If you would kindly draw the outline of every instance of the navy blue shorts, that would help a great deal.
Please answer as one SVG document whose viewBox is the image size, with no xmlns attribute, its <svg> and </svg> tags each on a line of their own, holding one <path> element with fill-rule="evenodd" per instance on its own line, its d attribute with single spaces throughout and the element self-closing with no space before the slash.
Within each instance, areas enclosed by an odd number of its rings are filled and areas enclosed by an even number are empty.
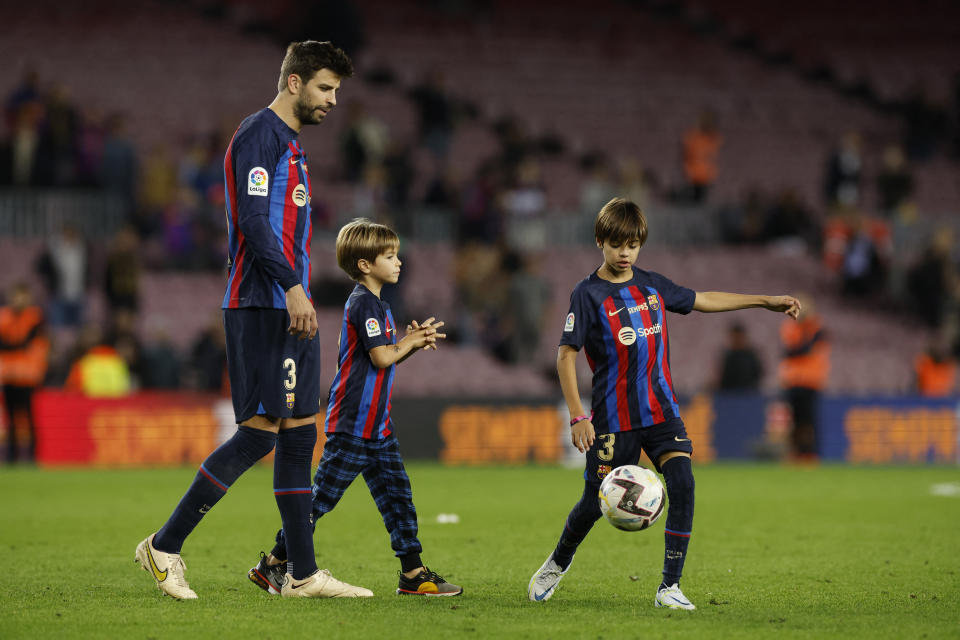
<svg viewBox="0 0 960 640">
<path fill-rule="evenodd" d="M 625 465 L 636 465 L 640 459 L 641 452 L 645 452 L 659 473 L 658 458 L 668 452 L 677 451 L 692 454 L 693 448 L 681 419 L 675 418 L 659 425 L 614 433 L 598 434 L 593 445 L 586 453 L 585 481 L 598 487 L 603 479 L 612 469 Z"/>
<path fill-rule="evenodd" d="M 290 317 L 285 309 L 242 308 L 238 309 L 225 309 L 223 313 L 228 367 L 233 404 L 237 423 L 243 422 L 258 414 L 276 418 L 305 417 L 317 414 L 320 406 L 320 347 L 318 334 L 312 340 L 300 339 L 287 333 Z"/>
</svg>

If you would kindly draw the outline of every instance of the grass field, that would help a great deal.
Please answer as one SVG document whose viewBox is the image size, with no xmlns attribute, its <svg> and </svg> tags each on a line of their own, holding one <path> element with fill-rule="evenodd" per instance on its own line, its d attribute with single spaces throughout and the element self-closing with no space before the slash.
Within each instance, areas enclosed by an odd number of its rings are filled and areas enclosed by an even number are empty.
<svg viewBox="0 0 960 640">
<path fill-rule="evenodd" d="M 268 550 L 279 521 L 271 492 L 271 470 L 260 467 L 243 476 L 188 540 L 184 550 L 188 578 L 201 599 L 183 603 L 161 596 L 149 576 L 132 562 L 135 544 L 162 523 L 192 478 L 194 470 L 90 471 L 0 470 L 0 550 L 5 560 L 0 573 L 0 638 L 234 638 L 769 638 L 960 638 L 960 498 L 931 495 L 932 484 L 960 482 L 960 469 L 949 467 L 858 468 L 828 465 L 814 470 L 771 466 L 715 465 L 696 468 L 698 506 L 682 589 L 699 608 L 694 612 L 669 612 L 652 606 L 662 561 L 664 517 L 649 531 L 625 534 L 600 521 L 579 551 L 570 571 L 550 602 L 532 603 L 525 598 L 526 583 L 553 547 L 565 517 L 581 490 L 580 471 L 556 467 L 460 468 L 410 464 L 427 564 L 466 590 L 461 598 L 428 599 L 395 596 L 397 563 L 391 555 L 388 536 L 363 482 L 354 483 L 337 509 L 322 520 L 315 540 L 319 564 L 340 578 L 372 589 L 377 597 L 363 600 L 287 600 L 265 595 L 244 576 L 261 549 Z M 459 524 L 438 524 L 439 513 L 457 513 Z"/>
</svg>

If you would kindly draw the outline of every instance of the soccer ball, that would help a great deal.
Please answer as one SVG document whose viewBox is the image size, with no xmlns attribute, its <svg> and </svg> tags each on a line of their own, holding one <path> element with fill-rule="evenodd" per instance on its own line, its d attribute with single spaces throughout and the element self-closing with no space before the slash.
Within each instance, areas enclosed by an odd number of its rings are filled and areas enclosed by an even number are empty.
<svg viewBox="0 0 960 640">
<path fill-rule="evenodd" d="M 616 528 L 627 531 L 636 531 L 646 529 L 659 518 L 663 511 L 665 500 L 665 490 L 657 474 L 646 468 L 634 465 L 623 465 L 609 472 L 602 482 L 598 493 L 600 509 L 608 521 Z"/>
</svg>

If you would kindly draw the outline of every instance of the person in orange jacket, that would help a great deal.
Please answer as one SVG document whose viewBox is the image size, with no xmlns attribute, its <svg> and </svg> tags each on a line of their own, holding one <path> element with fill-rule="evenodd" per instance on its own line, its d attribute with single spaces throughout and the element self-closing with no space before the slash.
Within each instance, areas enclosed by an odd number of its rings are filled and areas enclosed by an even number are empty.
<svg viewBox="0 0 960 640">
<path fill-rule="evenodd" d="M 30 287 L 23 282 L 14 284 L 9 293 L 7 306 L 0 308 L 0 380 L 2 384 L 8 431 L 7 446 L 7 462 L 12 463 L 17 460 L 18 454 L 17 432 L 20 425 L 24 425 L 29 437 L 27 451 L 28 460 L 34 460 L 35 434 L 32 410 L 32 400 L 35 389 L 43 383 L 47 370 L 50 345 L 46 332 L 44 315 L 41 308 L 33 304 L 33 297 Z"/>
<path fill-rule="evenodd" d="M 796 322 L 784 323 L 781 328 L 781 340 L 784 350 L 784 356 L 780 365 L 780 381 L 793 416 L 793 427 L 791 433 L 792 454 L 799 460 L 815 460 L 817 456 L 817 415 L 820 392 L 825 388 L 829 374 L 829 345 L 826 333 L 810 299 L 801 297 L 802 310 Z"/>
<path fill-rule="evenodd" d="M 955 360 L 948 355 L 944 350 L 936 346 L 932 346 L 927 350 L 916 357 L 914 364 L 916 380 L 916 390 L 920 395 L 928 397 L 947 397 L 956 391 L 956 374 L 957 366 Z"/>
</svg>

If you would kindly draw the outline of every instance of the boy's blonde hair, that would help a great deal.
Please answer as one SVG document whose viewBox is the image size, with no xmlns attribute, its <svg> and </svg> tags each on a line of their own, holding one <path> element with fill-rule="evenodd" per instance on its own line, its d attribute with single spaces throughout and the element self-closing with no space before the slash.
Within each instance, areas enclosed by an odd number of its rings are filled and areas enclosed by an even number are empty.
<svg viewBox="0 0 960 640">
<path fill-rule="evenodd" d="M 393 230 L 388 227 L 365 218 L 357 218 L 342 227 L 338 234 L 336 241 L 336 252 L 338 265 L 343 269 L 352 280 L 359 281 L 363 275 L 358 266 L 358 261 L 364 259 L 373 263 L 379 255 L 384 253 L 389 249 L 397 250 L 399 246 L 399 237 Z"/>
<path fill-rule="evenodd" d="M 613 198 L 603 206 L 597 216 L 595 224 L 595 236 L 598 244 L 602 245 L 606 240 L 614 244 L 619 244 L 636 240 L 642 247 L 647 237 L 647 221 L 642 211 L 638 205 L 628 200 L 621 198 Z"/>
</svg>

